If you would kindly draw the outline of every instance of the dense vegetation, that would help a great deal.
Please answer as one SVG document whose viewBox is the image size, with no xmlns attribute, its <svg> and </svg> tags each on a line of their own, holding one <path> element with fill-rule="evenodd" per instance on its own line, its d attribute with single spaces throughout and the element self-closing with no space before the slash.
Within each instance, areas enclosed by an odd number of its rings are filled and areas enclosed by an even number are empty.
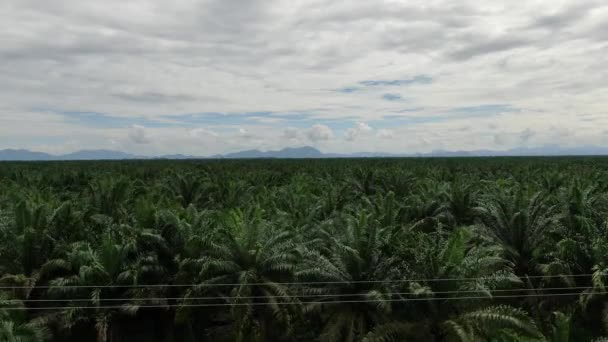
<svg viewBox="0 0 608 342">
<path fill-rule="evenodd" d="M 431 159 L 191 161 L 0 163 L 0 341 L 535 341 L 597 341 L 608 335 L 608 158 L 473 158 L 469 159 Z"/>
</svg>

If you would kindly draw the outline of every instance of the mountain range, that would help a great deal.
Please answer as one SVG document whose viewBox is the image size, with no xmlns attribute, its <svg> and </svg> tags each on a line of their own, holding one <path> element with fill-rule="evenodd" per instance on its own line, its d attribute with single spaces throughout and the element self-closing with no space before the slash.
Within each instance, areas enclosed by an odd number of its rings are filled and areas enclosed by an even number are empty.
<svg viewBox="0 0 608 342">
<path fill-rule="evenodd" d="M 492 150 L 453 151 L 437 150 L 427 153 L 409 153 L 397 154 L 377 152 L 341 153 L 324 153 L 313 147 L 307 146 L 295 148 L 288 148 L 272 151 L 248 150 L 220 155 L 206 156 L 199 156 L 176 154 L 157 156 L 140 156 L 124 152 L 108 150 L 84 150 L 62 155 L 56 155 L 22 149 L 17 150 L 13 149 L 0 150 L 0 161 L 43 161 L 66 160 L 121 160 L 144 159 L 247 159 L 274 158 L 299 159 L 314 158 L 362 158 L 385 157 L 473 157 L 496 156 L 543 156 L 608 155 L 608 147 L 588 146 L 569 148 L 556 145 L 547 145 L 542 147 L 530 148 L 518 148 L 501 151 Z"/>
</svg>

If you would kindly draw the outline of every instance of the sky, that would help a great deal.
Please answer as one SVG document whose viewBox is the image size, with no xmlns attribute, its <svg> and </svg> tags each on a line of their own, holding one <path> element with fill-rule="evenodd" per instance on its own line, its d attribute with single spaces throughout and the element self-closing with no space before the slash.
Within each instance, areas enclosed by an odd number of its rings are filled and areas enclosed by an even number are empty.
<svg viewBox="0 0 608 342">
<path fill-rule="evenodd" d="M 374 152 L 411 153 L 438 150 L 500 150 L 556 144 L 569 147 L 591 145 L 608 146 L 608 2 L 584 0 L 526 1 L 522 2 L 486 0 L 424 1 L 214 0 L 195 1 L 117 0 L 92 1 L 72 0 L 2 0 L 0 10 L 0 148 L 21 148 L 58 154 L 85 149 L 112 149 L 144 155 L 186 154 L 203 156 L 249 149 L 271 150 L 286 147 L 313 146 L 324 152 Z"/>
</svg>

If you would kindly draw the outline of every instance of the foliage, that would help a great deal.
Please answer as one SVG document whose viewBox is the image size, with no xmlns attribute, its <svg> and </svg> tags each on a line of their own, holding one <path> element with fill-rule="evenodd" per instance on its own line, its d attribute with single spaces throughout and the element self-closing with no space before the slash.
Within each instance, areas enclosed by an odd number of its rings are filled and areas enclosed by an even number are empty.
<svg viewBox="0 0 608 342">
<path fill-rule="evenodd" d="M 608 158 L 506 158 L 265 160 L 0 163 L 0 341 L 316 341 L 320 342 L 391 341 L 602 341 L 608 333 Z"/>
</svg>

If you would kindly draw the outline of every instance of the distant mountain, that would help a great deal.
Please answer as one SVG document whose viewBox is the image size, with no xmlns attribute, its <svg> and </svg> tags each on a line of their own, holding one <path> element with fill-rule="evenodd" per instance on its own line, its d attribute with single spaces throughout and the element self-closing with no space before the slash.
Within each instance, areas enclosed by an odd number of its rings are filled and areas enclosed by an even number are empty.
<svg viewBox="0 0 608 342">
<path fill-rule="evenodd" d="M 247 159 L 270 158 L 284 158 L 288 159 L 303 158 L 363 158 L 386 157 L 475 157 L 498 156 L 545 156 L 608 155 L 608 147 L 592 146 L 587 146 L 568 148 L 564 148 L 557 145 L 547 145 L 542 147 L 528 148 L 518 148 L 502 151 L 484 150 L 462 151 L 454 151 L 436 150 L 429 153 L 401 154 L 396 154 L 377 152 L 364 152 L 340 154 L 336 153 L 323 153 L 317 149 L 309 146 L 294 148 L 286 148 L 274 151 L 249 150 L 221 155 L 217 155 L 205 157 L 177 154 L 166 155 L 155 157 L 145 157 L 119 151 L 105 150 L 85 150 L 63 155 L 53 155 L 41 152 L 34 152 L 22 149 L 18 150 L 12 149 L 0 150 L 0 161 L 40 161 L 63 160 L 120 160 L 143 159 L 173 159 L 177 160 L 188 159 Z"/>
<path fill-rule="evenodd" d="M 84 150 L 72 153 L 61 155 L 53 155 L 41 152 L 34 152 L 26 150 L 16 150 L 9 149 L 5 150 L 0 150 L 0 161 L 41 161 L 64 160 L 114 160 L 137 159 L 143 158 L 131 154 L 118 151 L 104 150 Z"/>
<path fill-rule="evenodd" d="M 608 155 L 608 147 L 593 146 L 571 147 L 561 147 L 557 145 L 544 145 L 546 146 L 531 148 L 516 148 L 502 151 L 484 150 L 462 151 L 449 151 L 439 150 L 426 154 L 419 154 L 419 156 L 428 157 L 473 157 L 496 156 L 592 156 L 596 155 L 600 156 L 604 155 Z"/>
<path fill-rule="evenodd" d="M 63 155 L 56 157 L 56 159 L 61 160 L 115 160 L 138 159 L 142 159 L 142 157 L 139 157 L 132 154 L 117 151 L 107 150 L 84 150 L 72 153 Z"/>
<path fill-rule="evenodd" d="M 322 158 L 326 156 L 323 153 L 316 149 L 307 145 L 306 147 L 294 148 L 285 148 L 281 150 L 275 151 L 267 151 L 265 152 L 257 150 L 250 150 L 233 153 L 225 154 L 219 158 L 232 159 L 242 159 L 265 158 Z"/>
<path fill-rule="evenodd" d="M 169 155 L 164 155 L 157 157 L 152 158 L 155 159 L 159 159 L 178 160 L 197 159 L 201 159 L 201 157 L 191 156 L 192 155 L 175 154 L 171 154 Z"/>
<path fill-rule="evenodd" d="M 21 149 L 17 150 L 13 149 L 6 149 L 4 150 L 0 150 L 0 160 L 25 161 L 38 160 L 42 161 L 49 160 L 54 160 L 55 156 L 46 153 L 40 152 L 34 152 L 26 150 Z"/>
</svg>

